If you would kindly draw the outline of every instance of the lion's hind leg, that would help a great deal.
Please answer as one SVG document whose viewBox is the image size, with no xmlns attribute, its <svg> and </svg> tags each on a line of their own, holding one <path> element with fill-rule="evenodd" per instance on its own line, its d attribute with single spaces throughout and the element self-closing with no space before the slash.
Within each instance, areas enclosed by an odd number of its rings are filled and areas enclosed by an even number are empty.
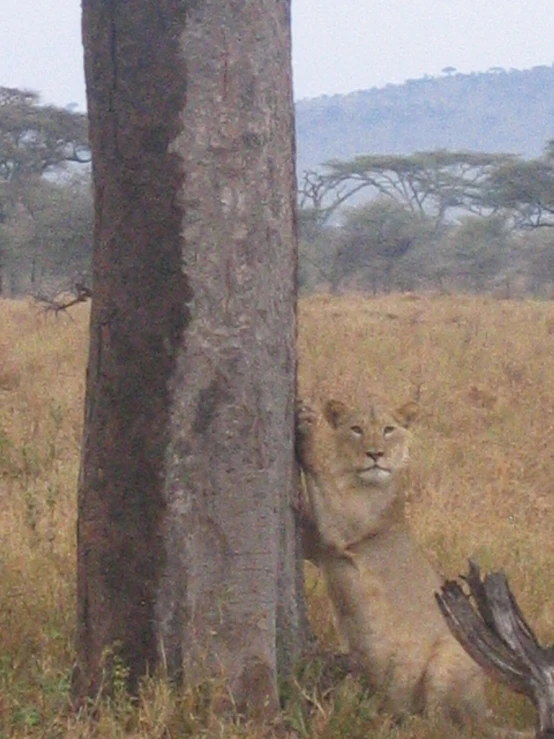
<svg viewBox="0 0 554 739">
<path fill-rule="evenodd" d="M 463 650 L 449 634 L 437 642 L 426 668 L 422 686 L 426 713 L 430 715 L 439 715 L 457 725 L 483 727 L 488 721 L 488 711 L 485 697 L 484 676 L 481 669 Z"/>
</svg>

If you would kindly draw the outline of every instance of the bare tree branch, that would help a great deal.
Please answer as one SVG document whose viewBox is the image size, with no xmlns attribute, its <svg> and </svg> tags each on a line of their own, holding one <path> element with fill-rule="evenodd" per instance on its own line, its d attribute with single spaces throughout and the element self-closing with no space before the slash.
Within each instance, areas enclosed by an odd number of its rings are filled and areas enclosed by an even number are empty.
<svg viewBox="0 0 554 739">
<path fill-rule="evenodd" d="M 52 298 L 39 294 L 33 296 L 36 302 L 44 304 L 44 306 L 40 312 L 44 314 L 49 313 L 53 313 L 57 317 L 61 312 L 65 312 L 74 305 L 85 302 L 92 297 L 92 290 L 82 283 L 76 283 L 74 287 L 75 296 L 68 300 L 64 301 L 60 298 Z M 66 313 L 71 319 L 70 314 Z"/>
<path fill-rule="evenodd" d="M 513 595 L 503 572 L 492 573 L 482 578 L 476 564 L 470 561 L 468 575 L 462 578 L 470 588 L 467 595 L 457 581 L 447 581 L 436 595 L 439 606 L 452 633 L 468 653 L 490 677 L 529 697 L 538 711 L 537 739 L 552 739 L 554 733 L 554 647 L 543 648 L 525 619 Z M 471 605 L 470 598 L 475 603 L 475 607 Z"/>
</svg>

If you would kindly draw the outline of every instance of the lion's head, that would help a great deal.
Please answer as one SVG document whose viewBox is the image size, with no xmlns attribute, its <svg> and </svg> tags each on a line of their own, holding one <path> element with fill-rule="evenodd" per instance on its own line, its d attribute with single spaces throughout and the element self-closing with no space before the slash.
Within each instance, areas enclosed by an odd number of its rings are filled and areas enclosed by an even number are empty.
<svg viewBox="0 0 554 739">
<path fill-rule="evenodd" d="M 382 487 L 387 486 L 408 463 L 411 435 L 407 428 L 417 412 L 417 405 L 411 401 L 395 411 L 390 411 L 384 402 L 375 396 L 370 396 L 362 409 L 351 410 L 345 403 L 335 400 L 330 400 L 324 405 L 323 412 L 325 419 L 333 431 L 333 449 L 329 450 L 334 456 L 333 463 L 341 474 L 354 474 L 362 484 Z"/>
</svg>

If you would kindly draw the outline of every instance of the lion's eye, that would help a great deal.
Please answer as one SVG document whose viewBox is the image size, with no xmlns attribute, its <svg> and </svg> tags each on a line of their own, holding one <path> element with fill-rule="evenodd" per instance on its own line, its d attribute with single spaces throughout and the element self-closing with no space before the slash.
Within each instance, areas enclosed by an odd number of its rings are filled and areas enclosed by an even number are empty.
<svg viewBox="0 0 554 739">
<path fill-rule="evenodd" d="M 363 431 L 361 427 L 357 425 L 355 425 L 350 427 L 351 432 L 357 436 L 361 436 L 363 433 Z"/>
<path fill-rule="evenodd" d="M 385 437 L 390 435 L 395 431 L 395 427 L 393 426 L 385 426 L 383 430 L 383 433 Z"/>
</svg>

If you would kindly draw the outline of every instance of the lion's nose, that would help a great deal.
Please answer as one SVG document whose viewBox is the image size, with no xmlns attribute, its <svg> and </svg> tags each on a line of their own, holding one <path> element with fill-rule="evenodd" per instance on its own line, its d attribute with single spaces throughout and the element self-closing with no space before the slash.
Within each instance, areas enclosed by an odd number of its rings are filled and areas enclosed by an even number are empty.
<svg viewBox="0 0 554 739">
<path fill-rule="evenodd" d="M 366 451 L 366 456 L 370 457 L 375 462 L 376 462 L 381 458 L 383 457 L 384 453 L 382 450 L 370 450 Z"/>
</svg>

